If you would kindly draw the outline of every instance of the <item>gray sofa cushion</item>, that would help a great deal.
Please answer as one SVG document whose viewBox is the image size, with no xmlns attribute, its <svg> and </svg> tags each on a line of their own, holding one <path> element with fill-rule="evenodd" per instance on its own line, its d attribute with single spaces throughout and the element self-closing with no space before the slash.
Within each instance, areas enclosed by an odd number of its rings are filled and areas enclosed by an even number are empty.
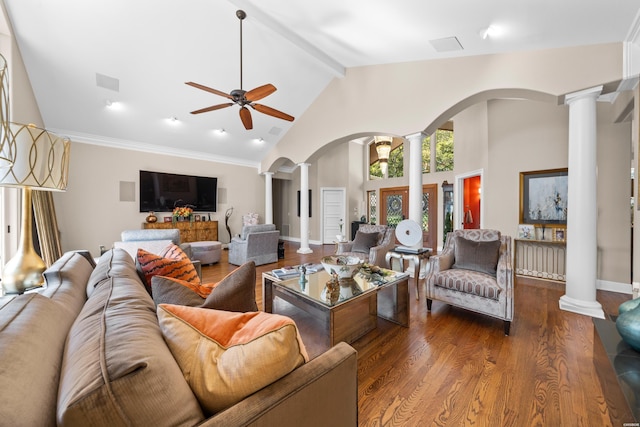
<svg viewBox="0 0 640 427">
<path fill-rule="evenodd" d="M 230 311 L 241 312 L 258 311 L 255 295 L 256 270 L 254 261 L 249 261 L 231 272 L 217 283 L 209 295 L 204 299 L 191 289 L 170 278 L 159 276 L 152 277 L 152 293 L 154 302 L 158 305 L 163 303 Z"/>
<path fill-rule="evenodd" d="M 132 260 L 124 250 L 111 250 L 104 254 L 92 280 L 103 279 L 92 285 L 93 291 L 69 332 L 65 349 L 59 384 L 57 421 L 59 425 L 125 426 L 138 425 L 170 425 L 175 426 L 194 425 L 203 419 L 201 409 L 162 337 L 155 313 L 155 306 L 138 277 Z"/>
<path fill-rule="evenodd" d="M 501 240 L 487 241 L 479 241 L 469 240 L 462 237 L 458 236 L 456 242 L 454 254 L 454 263 L 452 268 L 457 269 L 464 269 L 476 271 L 496 276 L 498 258 Z"/>
</svg>

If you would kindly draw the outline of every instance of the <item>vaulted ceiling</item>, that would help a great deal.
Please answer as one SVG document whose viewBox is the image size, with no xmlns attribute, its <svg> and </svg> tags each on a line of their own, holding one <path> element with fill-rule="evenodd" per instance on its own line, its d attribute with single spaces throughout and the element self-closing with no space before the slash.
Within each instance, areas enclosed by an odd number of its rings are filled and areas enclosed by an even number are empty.
<svg viewBox="0 0 640 427">
<path fill-rule="evenodd" d="M 332 79 L 343 77 L 348 68 L 389 63 L 627 41 L 637 30 L 640 3 L 636 0 L 524 0 L 517 2 L 505 0 L 444 0 L 434 1 L 412 0 L 326 0 L 315 2 L 295 2 L 283 0 L 4 0 L 5 7 L 30 79 L 45 127 L 77 141 L 156 151 L 255 166 L 294 124 L 252 110 L 253 130 L 242 127 L 238 105 L 193 116 L 190 111 L 229 101 L 223 97 L 185 85 L 190 80 L 226 93 L 240 88 L 240 31 L 236 10 L 242 9 L 249 15 L 243 22 L 243 87 L 245 91 L 271 82 L 278 90 L 258 102 L 299 118 Z"/>
</svg>

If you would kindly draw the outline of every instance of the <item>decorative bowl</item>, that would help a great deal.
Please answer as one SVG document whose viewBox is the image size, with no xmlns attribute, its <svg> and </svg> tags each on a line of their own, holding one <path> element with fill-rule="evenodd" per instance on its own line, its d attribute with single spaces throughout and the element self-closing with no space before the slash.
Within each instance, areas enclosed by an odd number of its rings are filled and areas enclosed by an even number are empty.
<svg viewBox="0 0 640 427">
<path fill-rule="evenodd" d="M 349 278 L 353 278 L 360 269 L 364 262 L 359 258 L 354 256 L 338 255 L 330 255 L 322 258 L 321 262 L 326 272 L 330 274 L 336 273 L 340 279 Z"/>
</svg>

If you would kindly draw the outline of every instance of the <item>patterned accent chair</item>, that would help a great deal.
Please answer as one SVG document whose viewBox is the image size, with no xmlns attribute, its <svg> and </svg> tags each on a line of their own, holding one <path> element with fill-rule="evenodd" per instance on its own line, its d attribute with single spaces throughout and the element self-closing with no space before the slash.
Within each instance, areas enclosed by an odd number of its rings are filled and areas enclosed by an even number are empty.
<svg viewBox="0 0 640 427">
<path fill-rule="evenodd" d="M 228 263 L 235 265 L 241 265 L 249 261 L 254 261 L 256 265 L 260 265 L 277 262 L 278 258 L 278 242 L 280 233 L 276 228 L 274 224 L 260 224 L 258 225 L 247 225 L 243 226 L 240 236 L 233 237 L 229 245 Z"/>
<path fill-rule="evenodd" d="M 386 267 L 386 262 L 385 258 L 387 252 L 393 250 L 395 246 L 395 229 L 386 225 L 360 224 L 359 228 L 353 241 L 345 242 L 337 242 L 336 255 L 344 255 L 355 256 L 370 264 L 380 266 Z M 361 240 L 359 234 L 364 233 L 368 234 L 378 232 L 377 240 L 370 245 L 362 246 L 358 244 Z"/>
<path fill-rule="evenodd" d="M 511 250 L 511 236 L 502 235 L 498 230 L 482 229 L 472 229 L 468 230 L 456 230 L 447 234 L 446 244 L 441 254 L 430 257 L 428 274 L 426 278 L 427 307 L 430 312 L 434 299 L 462 308 L 503 320 L 505 335 L 509 335 L 510 325 L 513 318 L 514 302 L 514 280 Z"/>
</svg>

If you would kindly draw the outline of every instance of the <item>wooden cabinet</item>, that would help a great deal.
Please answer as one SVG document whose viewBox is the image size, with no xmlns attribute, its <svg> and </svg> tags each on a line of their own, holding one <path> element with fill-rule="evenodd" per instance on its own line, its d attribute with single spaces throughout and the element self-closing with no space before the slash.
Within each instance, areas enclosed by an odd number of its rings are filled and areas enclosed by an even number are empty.
<svg viewBox="0 0 640 427">
<path fill-rule="evenodd" d="M 180 232 L 181 243 L 184 243 L 198 241 L 218 241 L 218 221 L 190 222 L 186 221 L 184 222 L 175 222 L 177 223 L 167 222 L 146 223 L 142 224 L 145 229 L 166 229 L 177 228 Z"/>
</svg>

